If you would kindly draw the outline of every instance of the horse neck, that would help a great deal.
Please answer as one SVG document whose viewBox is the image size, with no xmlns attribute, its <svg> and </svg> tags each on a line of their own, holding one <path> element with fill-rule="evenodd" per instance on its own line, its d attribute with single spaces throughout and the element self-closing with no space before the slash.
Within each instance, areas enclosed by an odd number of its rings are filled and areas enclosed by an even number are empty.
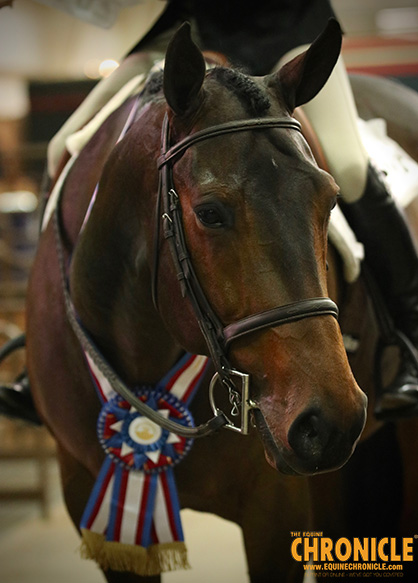
<svg viewBox="0 0 418 583">
<path fill-rule="evenodd" d="M 121 377 L 130 384 L 151 383 L 160 380 L 182 351 L 167 332 L 163 323 L 152 302 L 151 291 L 151 278 L 147 249 L 150 245 L 144 225 L 152 220 L 154 200 L 156 188 L 144 185 L 139 176 L 131 175 L 119 167 L 142 167 L 141 163 L 134 165 L 121 162 L 123 156 L 119 151 L 111 155 L 102 176 L 96 201 L 78 242 L 73 256 L 70 278 L 72 299 L 81 321 L 101 351 Z M 128 147 L 121 149 L 129 151 Z"/>
</svg>

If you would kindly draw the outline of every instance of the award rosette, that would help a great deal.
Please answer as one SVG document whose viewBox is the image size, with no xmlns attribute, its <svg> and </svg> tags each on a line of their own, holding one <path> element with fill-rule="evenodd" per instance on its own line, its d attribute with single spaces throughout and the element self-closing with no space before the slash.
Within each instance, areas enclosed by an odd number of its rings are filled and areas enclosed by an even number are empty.
<svg viewBox="0 0 418 583">
<path fill-rule="evenodd" d="M 134 572 L 140 575 L 153 575 L 180 568 L 189 568 L 180 515 L 180 510 L 173 469 L 189 452 L 193 440 L 176 435 L 161 427 L 142 415 L 118 394 L 114 390 L 90 357 L 86 354 L 91 374 L 103 406 L 98 419 L 97 427 L 98 437 L 106 456 L 81 520 L 82 542 L 82 553 L 84 557 L 94 559 L 104 570 L 109 569 Z M 200 383 L 208 362 L 208 357 L 186 354 L 172 370 L 154 387 L 141 387 L 132 392 L 159 414 L 191 428 L 194 424 L 188 407 Z"/>
</svg>

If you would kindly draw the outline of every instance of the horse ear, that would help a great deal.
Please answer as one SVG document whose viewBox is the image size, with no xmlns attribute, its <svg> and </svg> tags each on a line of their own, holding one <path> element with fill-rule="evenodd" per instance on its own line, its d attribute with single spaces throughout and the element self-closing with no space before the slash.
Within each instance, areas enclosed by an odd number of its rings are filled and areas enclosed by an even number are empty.
<svg viewBox="0 0 418 583">
<path fill-rule="evenodd" d="M 279 84 L 281 93 L 285 100 L 290 113 L 297 107 L 311 100 L 322 89 L 329 77 L 338 59 L 341 50 L 342 38 L 341 28 L 337 20 L 331 18 L 323 32 L 318 36 L 309 49 L 286 64 L 275 75 L 275 82 Z"/>
<path fill-rule="evenodd" d="M 192 40 L 191 35 L 191 25 L 187 22 L 181 26 L 172 39 L 169 44 L 166 55 L 164 71 L 164 93 L 168 104 L 173 111 L 180 116 L 195 110 L 200 102 L 199 97 L 200 90 L 202 86 L 205 74 L 205 62 L 202 53 Z"/>
</svg>

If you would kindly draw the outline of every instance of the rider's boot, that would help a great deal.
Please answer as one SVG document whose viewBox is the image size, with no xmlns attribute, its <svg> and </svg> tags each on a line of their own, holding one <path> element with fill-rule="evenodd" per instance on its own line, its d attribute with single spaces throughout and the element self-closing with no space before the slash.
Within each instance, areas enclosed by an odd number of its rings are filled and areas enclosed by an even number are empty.
<svg viewBox="0 0 418 583">
<path fill-rule="evenodd" d="M 387 189 L 383 177 L 373 166 L 369 164 L 366 186 L 362 197 L 353 203 L 344 203 L 343 210 L 358 239 L 363 242 L 365 249 L 365 261 L 374 278 L 392 317 L 395 329 L 394 334 L 394 343 L 401 346 L 401 364 L 393 381 L 387 386 L 381 386 L 378 394 L 375 413 L 378 418 L 387 418 L 410 415 L 418 412 L 418 255 L 408 227 L 401 212 Z"/>
</svg>

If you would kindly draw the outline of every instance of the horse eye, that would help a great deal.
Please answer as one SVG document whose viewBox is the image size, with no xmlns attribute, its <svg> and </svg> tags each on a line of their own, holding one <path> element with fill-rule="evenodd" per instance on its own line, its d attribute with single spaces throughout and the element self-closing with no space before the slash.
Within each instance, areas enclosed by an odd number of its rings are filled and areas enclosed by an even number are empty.
<svg viewBox="0 0 418 583">
<path fill-rule="evenodd" d="M 224 226 L 225 222 L 224 218 L 221 213 L 219 209 L 214 206 L 207 206 L 196 209 L 196 214 L 199 220 L 205 227 L 214 228 L 219 228 Z"/>
</svg>

